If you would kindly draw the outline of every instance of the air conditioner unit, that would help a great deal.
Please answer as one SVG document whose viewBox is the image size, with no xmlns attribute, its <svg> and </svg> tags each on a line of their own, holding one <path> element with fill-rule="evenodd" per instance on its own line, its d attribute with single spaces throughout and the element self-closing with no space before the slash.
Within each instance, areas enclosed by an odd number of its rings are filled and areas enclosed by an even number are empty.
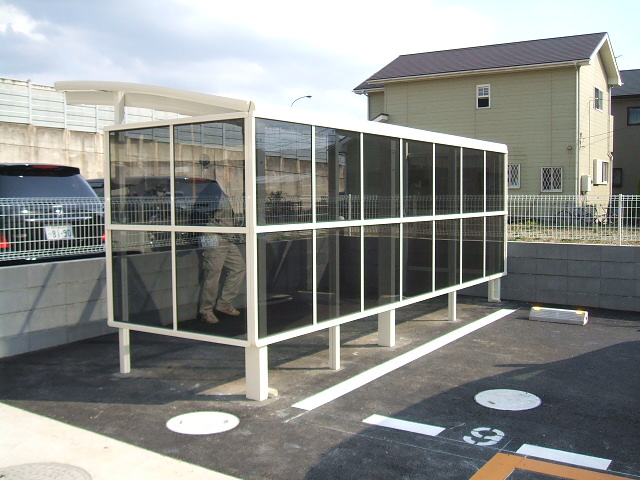
<svg viewBox="0 0 640 480">
<path fill-rule="evenodd" d="M 580 178 L 580 190 L 582 193 L 589 192 L 591 191 L 592 185 L 592 177 L 589 175 L 582 175 Z"/>
</svg>

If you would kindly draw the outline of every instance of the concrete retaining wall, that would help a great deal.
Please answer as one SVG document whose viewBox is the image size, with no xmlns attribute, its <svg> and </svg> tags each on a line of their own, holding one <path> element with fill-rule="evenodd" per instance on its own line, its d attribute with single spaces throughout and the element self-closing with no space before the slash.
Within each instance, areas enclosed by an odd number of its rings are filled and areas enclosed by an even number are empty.
<svg viewBox="0 0 640 480">
<path fill-rule="evenodd" d="M 106 279 L 104 259 L 97 258 L 53 263 L 0 267 L 0 357 L 10 356 L 101 335 L 115 331 L 107 326 Z M 508 275 L 502 279 L 501 299 L 580 308 L 601 308 L 640 312 L 640 247 L 509 242 L 508 247 Z M 180 275 L 181 279 L 186 285 L 180 292 L 180 311 L 187 315 L 194 315 L 196 277 Z M 460 292 L 464 294 L 487 296 L 486 284 Z M 194 260 L 190 258 L 182 263 L 193 272 Z"/>
</svg>

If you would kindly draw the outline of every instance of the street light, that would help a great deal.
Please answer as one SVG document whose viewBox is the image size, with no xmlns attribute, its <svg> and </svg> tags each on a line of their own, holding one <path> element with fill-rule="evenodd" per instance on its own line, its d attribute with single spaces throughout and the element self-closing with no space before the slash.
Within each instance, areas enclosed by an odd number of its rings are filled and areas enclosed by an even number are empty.
<svg viewBox="0 0 640 480">
<path fill-rule="evenodd" d="M 307 96 L 302 96 L 294 100 L 291 104 L 291 106 L 293 106 L 295 102 L 301 99 L 306 98 L 312 98 L 312 96 L 310 95 L 305 95 Z"/>
</svg>

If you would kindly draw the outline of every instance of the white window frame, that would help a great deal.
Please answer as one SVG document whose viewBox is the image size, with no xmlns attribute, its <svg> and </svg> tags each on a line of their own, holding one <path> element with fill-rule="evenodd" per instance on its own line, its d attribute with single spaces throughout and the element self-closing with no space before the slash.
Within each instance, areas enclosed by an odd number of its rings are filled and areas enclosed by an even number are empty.
<svg viewBox="0 0 640 480">
<path fill-rule="evenodd" d="M 603 109 L 604 97 L 603 91 L 595 87 L 594 94 L 594 108 L 597 110 L 602 111 Z"/>
<path fill-rule="evenodd" d="M 609 170 L 610 165 L 608 161 L 596 159 L 594 159 L 593 164 L 593 185 L 605 185 L 609 183 Z"/>
<path fill-rule="evenodd" d="M 508 181 L 508 189 L 517 189 L 521 188 L 521 171 L 520 164 L 508 164 L 508 171 L 507 175 Z M 512 178 L 514 180 L 512 183 Z"/>
<path fill-rule="evenodd" d="M 491 89 L 490 84 L 484 84 L 480 85 L 476 85 L 476 108 L 478 109 L 491 108 Z M 480 100 L 487 100 L 487 106 L 479 106 Z"/>
<path fill-rule="evenodd" d="M 562 192 L 563 175 L 563 171 L 562 167 L 541 167 L 541 192 Z M 545 189 L 544 184 L 545 172 L 546 170 L 551 172 L 555 171 L 560 173 L 559 174 L 560 183 L 559 188 L 553 188 Z M 553 173 L 549 174 L 553 177 Z"/>
</svg>

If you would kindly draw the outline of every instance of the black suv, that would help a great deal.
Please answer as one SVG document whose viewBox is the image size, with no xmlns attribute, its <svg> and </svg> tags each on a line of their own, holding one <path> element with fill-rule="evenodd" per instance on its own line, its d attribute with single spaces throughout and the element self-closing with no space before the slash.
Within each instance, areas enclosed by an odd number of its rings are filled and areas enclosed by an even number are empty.
<svg viewBox="0 0 640 480">
<path fill-rule="evenodd" d="M 104 252 L 104 210 L 103 203 L 80 173 L 78 168 L 66 166 L 43 164 L 0 164 L 0 262 L 93 254 Z"/>
</svg>

